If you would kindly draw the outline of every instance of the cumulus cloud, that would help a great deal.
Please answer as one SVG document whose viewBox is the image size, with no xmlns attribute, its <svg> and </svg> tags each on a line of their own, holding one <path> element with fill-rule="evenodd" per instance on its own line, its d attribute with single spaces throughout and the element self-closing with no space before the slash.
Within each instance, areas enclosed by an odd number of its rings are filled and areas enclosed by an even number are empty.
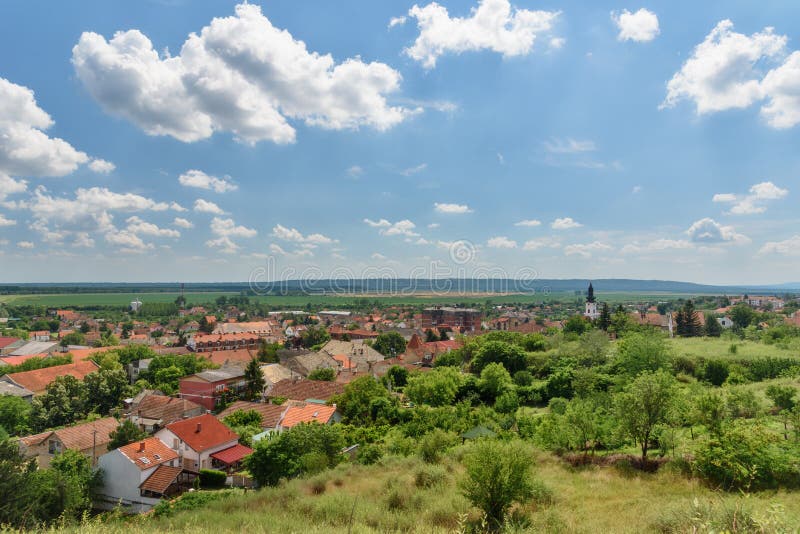
<svg viewBox="0 0 800 534">
<path fill-rule="evenodd" d="M 88 165 L 91 171 L 100 174 L 108 174 L 114 171 L 116 167 L 113 163 L 102 159 L 95 158 Z"/>
<path fill-rule="evenodd" d="M 435 211 L 445 214 L 460 214 L 471 213 L 473 210 L 467 205 L 451 203 L 440 203 L 436 202 L 438 203 L 434 203 L 434 207 Z"/>
<path fill-rule="evenodd" d="M 197 199 L 194 204 L 194 212 L 207 213 L 219 215 L 225 214 L 225 212 L 216 204 L 210 201 L 207 201 L 203 199 Z"/>
<path fill-rule="evenodd" d="M 190 229 L 194 227 L 194 224 L 190 221 L 184 218 L 178 217 L 176 217 L 173 221 L 173 225 L 182 228 L 186 229 Z"/>
<path fill-rule="evenodd" d="M 4 227 L 13 226 L 17 224 L 17 221 L 15 220 L 10 219 L 6 218 L 3 214 L 0 214 L 0 227 Z"/>
<path fill-rule="evenodd" d="M 242 226 L 237 226 L 235 222 L 231 219 L 223 219 L 218 217 L 214 217 L 210 225 L 212 233 L 219 236 L 238 237 L 242 237 L 247 238 L 254 237 L 258 234 L 256 230 Z"/>
<path fill-rule="evenodd" d="M 171 229 L 158 227 L 157 225 L 143 220 L 137 216 L 132 216 L 125 221 L 127 225 L 127 231 L 139 235 L 138 234 L 156 237 L 164 237 L 177 238 L 181 235 L 179 231 Z"/>
<path fill-rule="evenodd" d="M 8 196 L 21 193 L 27 191 L 27 182 L 23 180 L 16 180 L 0 172 L 0 201 L 4 201 Z"/>
<path fill-rule="evenodd" d="M 582 224 L 574 220 L 570 217 L 565 217 L 563 218 L 556 218 L 551 224 L 551 228 L 557 230 L 564 230 L 578 228 L 583 226 Z"/>
<path fill-rule="evenodd" d="M 731 204 L 729 214 L 743 215 L 758 214 L 766 211 L 765 205 L 768 201 L 782 199 L 788 195 L 788 190 L 780 188 L 770 181 L 752 185 L 747 195 L 738 195 L 730 193 L 715 194 L 711 200 L 716 203 L 720 203 Z"/>
<path fill-rule="evenodd" d="M 352 178 L 357 178 L 363 175 L 364 174 L 364 170 L 361 166 L 357 165 L 353 165 L 347 169 L 347 174 Z"/>
<path fill-rule="evenodd" d="M 541 225 L 541 221 L 534 219 L 525 219 L 527 220 L 522 220 L 515 223 L 514 222 L 514 226 L 527 227 L 536 227 Z"/>
<path fill-rule="evenodd" d="M 529 251 L 533 251 L 538 250 L 544 248 L 560 248 L 561 245 L 559 241 L 555 239 L 548 237 L 544 237 L 526 241 L 523 246 L 523 250 Z"/>
<path fill-rule="evenodd" d="M 619 30 L 618 40 L 623 41 L 629 41 L 643 42 L 652 41 L 660 33 L 658 17 L 655 13 L 644 8 L 642 8 L 634 13 L 632 13 L 625 9 L 620 13 L 612 12 L 611 15 L 612 20 Z"/>
<path fill-rule="evenodd" d="M 578 255 L 586 258 L 591 257 L 593 253 L 613 250 L 610 245 L 595 240 L 594 242 L 586 244 L 575 244 L 564 246 L 564 255 Z"/>
<path fill-rule="evenodd" d="M 400 174 L 404 176 L 411 176 L 427 169 L 427 163 L 421 163 L 421 164 L 401 170 Z"/>
<path fill-rule="evenodd" d="M 126 230 L 121 230 L 113 229 L 105 233 L 105 240 L 110 244 L 119 247 L 121 252 L 130 253 L 141 253 L 154 248 L 153 244 L 144 242 L 141 237 L 130 231 Z"/>
<path fill-rule="evenodd" d="M 400 25 L 404 25 L 408 19 L 404 16 L 398 16 L 396 17 L 392 17 L 389 22 L 388 25 L 388 29 L 390 29 L 394 27 Z"/>
<path fill-rule="evenodd" d="M 479 0 L 478 6 L 472 9 L 468 18 L 451 17 L 445 7 L 435 2 L 422 7 L 414 5 L 408 13 L 409 17 L 416 19 L 420 32 L 413 45 L 404 50 L 407 55 L 429 69 L 435 67 L 438 58 L 447 53 L 459 54 L 470 51 L 490 50 L 502 54 L 506 57 L 525 55 L 531 52 L 538 36 L 550 32 L 559 14 L 557 11 L 540 11 L 512 8 L 509 0 Z"/>
<path fill-rule="evenodd" d="M 18 247 L 22 249 L 32 249 L 36 246 L 33 242 L 27 241 L 19 241 L 17 244 Z"/>
<path fill-rule="evenodd" d="M 409 220 L 403 220 L 392 223 L 386 219 L 382 219 L 375 221 L 368 219 L 364 219 L 364 222 L 368 225 L 374 228 L 380 228 L 379 232 L 381 235 L 392 236 L 400 235 L 410 237 L 417 237 L 420 235 L 414 231 L 416 224 Z"/>
<path fill-rule="evenodd" d="M 759 251 L 759 254 L 765 255 L 766 254 L 775 254 L 795 257 L 800 256 L 800 235 L 796 235 L 786 240 L 780 241 L 772 241 L 764 244 Z"/>
<path fill-rule="evenodd" d="M 384 261 L 388 258 L 382 254 L 376 252 L 371 255 L 371 259 L 380 261 Z"/>
<path fill-rule="evenodd" d="M 304 244 L 312 246 L 321 245 L 325 245 L 334 243 L 338 243 L 338 240 L 333 239 L 322 234 L 316 233 L 307 235 L 303 235 L 300 231 L 295 228 L 288 228 L 278 224 L 272 229 L 272 235 L 277 238 L 286 241 Z"/>
<path fill-rule="evenodd" d="M 180 184 L 186 187 L 190 187 L 213 191 L 219 193 L 223 193 L 237 190 L 238 186 L 230 182 L 228 177 L 220 178 L 209 175 L 200 170 L 192 169 L 180 175 L 178 179 Z"/>
<path fill-rule="evenodd" d="M 726 243 L 743 244 L 751 242 L 749 238 L 736 232 L 734 227 L 723 225 L 710 218 L 704 218 L 693 223 L 686 232 L 692 242 L 704 244 L 715 244 Z"/>
<path fill-rule="evenodd" d="M 661 239 L 657 239 L 646 243 L 642 243 L 636 242 L 625 245 L 620 251 L 624 254 L 633 254 L 645 252 L 655 252 L 667 250 L 680 250 L 693 248 L 694 246 L 690 241 L 685 240 Z"/>
<path fill-rule="evenodd" d="M 378 62 L 365 63 L 360 57 L 349 58 L 337 64 L 331 55 L 310 52 L 303 41 L 297 40 L 287 31 L 275 27 L 257 5 L 244 3 L 236 6 L 234 16 L 215 18 L 198 33 L 192 33 L 183 44 L 179 56 L 159 55 L 148 38 L 139 30 L 119 31 L 109 40 L 96 33 L 84 31 L 72 52 L 72 61 L 77 75 L 92 96 L 108 112 L 130 120 L 150 135 L 168 135 L 186 143 L 210 137 L 216 131 L 230 131 L 238 141 L 249 144 L 266 141 L 283 144 L 295 142 L 296 132 L 289 120 L 304 121 L 307 125 L 337 130 L 367 126 L 383 131 L 397 125 L 414 111 L 388 104 L 385 96 L 399 90 L 401 75 L 386 64 Z"/>
<path fill-rule="evenodd" d="M 673 107 L 681 101 L 688 100 L 694 103 L 698 115 L 738 108 L 746 108 L 758 102 L 766 100 L 760 110 L 762 116 L 773 128 L 790 128 L 800 123 L 800 52 L 795 51 L 788 55 L 786 50 L 787 36 L 776 35 L 771 27 L 748 36 L 734 31 L 731 20 L 722 20 L 694 50 L 691 56 L 668 83 L 666 97 L 661 108 Z M 778 65 L 764 73 L 763 66 Z"/>
<path fill-rule="evenodd" d="M 0 154 L 0 175 L 17 176 L 34 176 L 39 177 L 68 175 L 90 159 L 85 153 L 77 150 L 64 140 L 50 137 L 44 132 L 55 123 L 50 115 L 38 106 L 33 91 L 28 88 L 0 78 Z"/>
<path fill-rule="evenodd" d="M 507 249 L 512 249 L 517 248 L 517 242 L 508 238 L 504 236 L 498 236 L 490 238 L 487 242 L 487 246 L 490 248 Z"/>
</svg>

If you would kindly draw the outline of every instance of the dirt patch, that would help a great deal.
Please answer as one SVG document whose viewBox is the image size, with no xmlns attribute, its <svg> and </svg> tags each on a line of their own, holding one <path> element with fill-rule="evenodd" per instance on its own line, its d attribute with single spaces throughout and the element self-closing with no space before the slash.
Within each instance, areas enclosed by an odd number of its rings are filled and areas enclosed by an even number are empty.
<svg viewBox="0 0 800 534">
<path fill-rule="evenodd" d="M 670 460 L 664 457 L 648 458 L 644 464 L 641 457 L 628 454 L 588 455 L 572 453 L 562 456 L 562 459 L 574 467 L 590 465 L 605 466 L 629 466 L 635 469 L 647 472 L 654 472 Z"/>
</svg>

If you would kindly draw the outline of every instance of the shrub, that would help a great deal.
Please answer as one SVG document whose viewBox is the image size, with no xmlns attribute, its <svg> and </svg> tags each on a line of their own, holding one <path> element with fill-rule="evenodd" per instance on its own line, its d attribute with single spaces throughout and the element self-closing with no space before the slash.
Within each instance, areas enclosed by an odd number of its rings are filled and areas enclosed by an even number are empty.
<svg viewBox="0 0 800 534">
<path fill-rule="evenodd" d="M 197 492 L 189 492 L 185 493 L 175 500 L 169 501 L 163 500 L 153 508 L 153 514 L 157 517 L 163 517 L 170 516 L 177 512 L 202 508 L 211 502 L 226 496 L 230 495 L 231 491 L 217 492 L 206 492 L 201 491 Z"/>
<path fill-rule="evenodd" d="M 548 406 L 551 413 L 558 415 L 563 415 L 566 411 L 568 400 L 560 397 L 555 397 L 550 399 Z"/>
<path fill-rule="evenodd" d="M 437 463 L 441 458 L 442 453 L 447 449 L 454 445 L 456 441 L 455 435 L 451 433 L 445 432 L 437 428 L 425 435 L 420 442 L 419 447 L 419 452 L 422 459 L 427 463 Z"/>
<path fill-rule="evenodd" d="M 729 374 L 729 367 L 727 363 L 721 360 L 711 360 L 705 363 L 703 378 L 711 384 L 718 387 L 724 384 Z"/>
<path fill-rule="evenodd" d="M 414 478 L 415 486 L 419 488 L 430 488 L 444 482 L 447 476 L 444 468 L 437 465 L 429 465 L 420 467 L 415 473 Z"/>
<path fill-rule="evenodd" d="M 226 482 L 227 476 L 225 472 L 209 469 L 201 469 L 199 477 L 200 479 L 200 487 L 203 489 L 216 489 L 224 487 Z"/>
<path fill-rule="evenodd" d="M 336 378 L 336 370 L 329 368 L 318 368 L 320 369 L 315 369 L 310 372 L 307 377 L 309 380 L 328 381 L 334 381 Z"/>
<path fill-rule="evenodd" d="M 327 477 L 320 475 L 318 475 L 310 480 L 310 487 L 312 494 L 317 495 L 321 495 L 326 491 L 327 483 Z"/>
<path fill-rule="evenodd" d="M 364 444 L 359 447 L 356 459 L 357 463 L 364 465 L 370 465 L 379 461 L 383 457 L 383 452 L 380 446 L 376 444 Z"/>
</svg>

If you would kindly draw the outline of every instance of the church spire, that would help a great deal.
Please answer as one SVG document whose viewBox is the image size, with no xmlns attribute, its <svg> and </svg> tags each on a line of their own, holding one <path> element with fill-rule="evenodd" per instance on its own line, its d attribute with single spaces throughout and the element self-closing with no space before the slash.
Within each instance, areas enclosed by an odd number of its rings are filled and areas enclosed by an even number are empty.
<svg viewBox="0 0 800 534">
<path fill-rule="evenodd" d="M 590 281 L 587 294 L 587 300 L 586 298 L 587 303 L 593 303 L 595 302 L 594 291 L 592 283 Z"/>
</svg>

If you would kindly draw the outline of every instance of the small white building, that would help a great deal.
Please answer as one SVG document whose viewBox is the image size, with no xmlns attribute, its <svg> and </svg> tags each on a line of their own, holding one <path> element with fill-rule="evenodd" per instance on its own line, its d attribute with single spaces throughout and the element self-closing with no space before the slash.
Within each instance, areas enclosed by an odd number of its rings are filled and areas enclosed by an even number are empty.
<svg viewBox="0 0 800 534">
<path fill-rule="evenodd" d="M 130 307 L 131 311 L 135 313 L 139 311 L 142 306 L 142 302 L 138 299 L 135 299 L 130 303 Z"/>
<path fill-rule="evenodd" d="M 214 467 L 212 455 L 218 452 L 235 447 L 238 443 L 239 436 L 212 415 L 206 414 L 171 423 L 154 435 L 179 455 L 183 468 L 193 472 L 198 472 L 202 469 L 210 469 Z"/>
<path fill-rule="evenodd" d="M 733 327 L 734 326 L 734 322 L 733 321 L 730 317 L 725 316 L 723 317 L 717 318 L 717 321 L 723 329 L 729 329 Z"/>
<path fill-rule="evenodd" d="M 118 448 L 103 455 L 98 459 L 98 467 L 102 470 L 103 482 L 95 497 L 95 503 L 98 508 L 108 510 L 120 507 L 125 511 L 131 513 L 141 513 L 147 511 L 160 502 L 162 497 L 175 495 L 191 486 L 194 475 L 187 473 L 181 468 L 178 454 L 157 438 L 153 437 Z"/>
</svg>

